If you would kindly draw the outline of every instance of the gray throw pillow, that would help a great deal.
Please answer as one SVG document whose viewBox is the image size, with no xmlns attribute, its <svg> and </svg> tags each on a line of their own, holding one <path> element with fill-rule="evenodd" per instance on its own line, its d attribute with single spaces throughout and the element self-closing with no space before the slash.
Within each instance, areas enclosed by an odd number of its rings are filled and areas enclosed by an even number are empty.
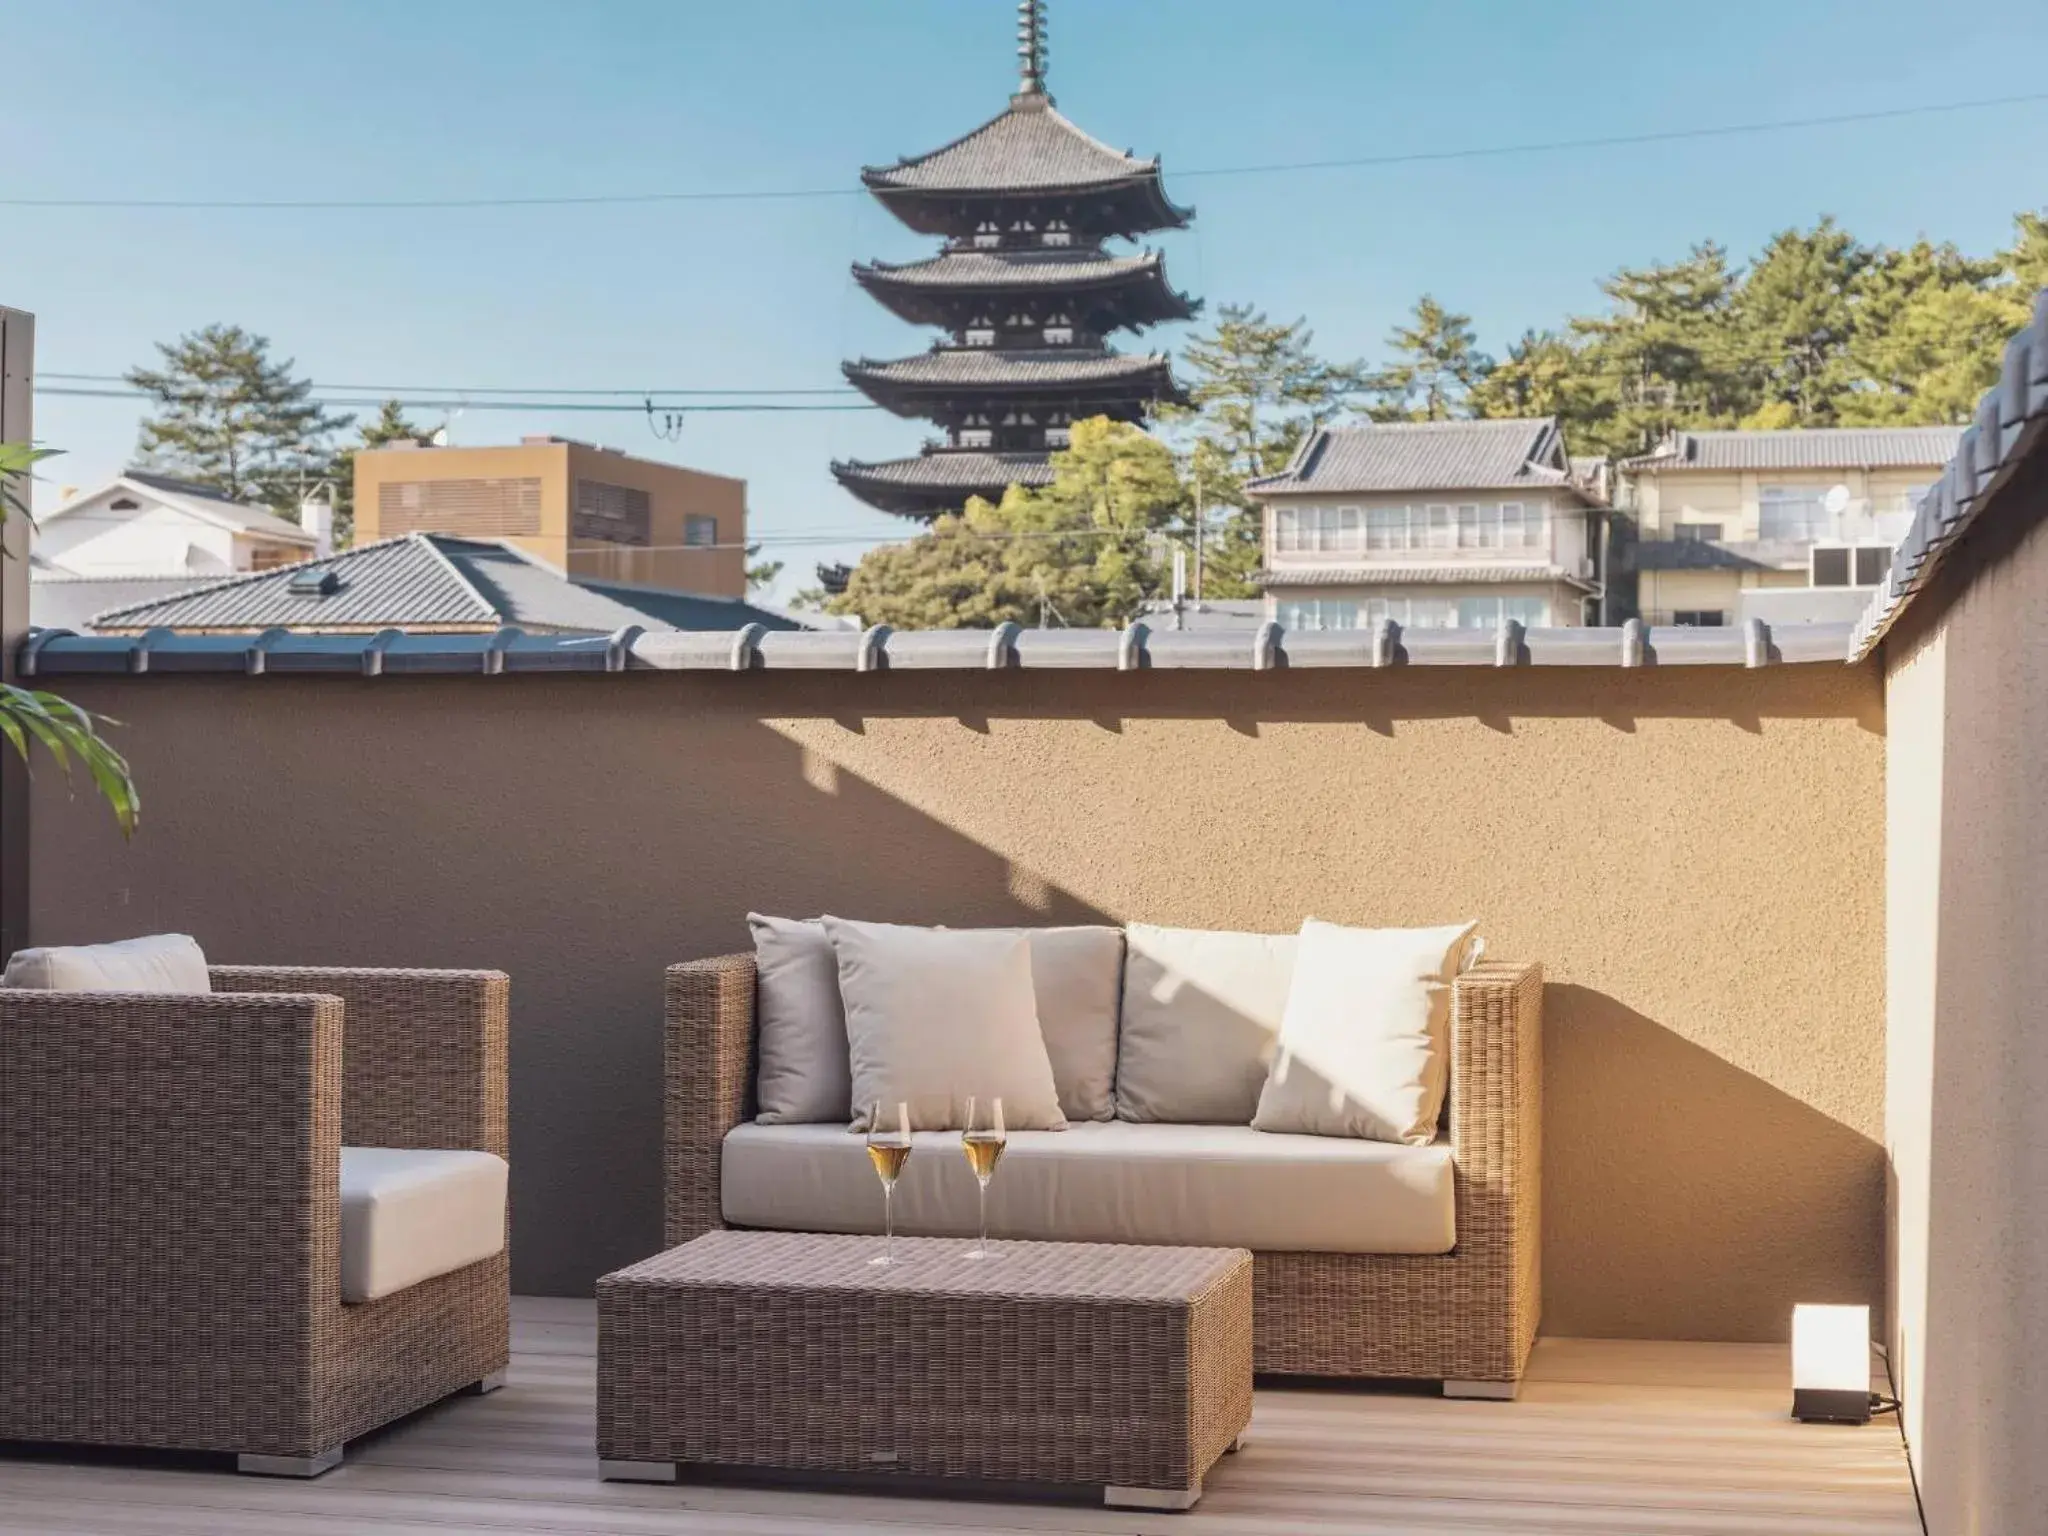
<svg viewBox="0 0 2048 1536">
<path fill-rule="evenodd" d="M 1115 1112 L 1122 1121 L 1250 1125 L 1264 1085 L 1291 985 L 1297 936 L 1169 928 L 1134 923 L 1127 927 Z"/>
<path fill-rule="evenodd" d="M 834 949 L 822 922 L 749 914 L 757 964 L 757 1119 L 766 1124 L 847 1123 L 851 1117 L 850 1076 L 847 1034 Z"/>
<path fill-rule="evenodd" d="M 1115 1078 L 1124 946 L 1123 931 L 1116 927 L 1081 925 L 1064 927 L 964 930 L 1016 934 L 1029 941 L 1038 1021 L 1054 1077 L 1061 1109 L 1069 1121 L 1109 1121 L 1115 1117 Z"/>
</svg>

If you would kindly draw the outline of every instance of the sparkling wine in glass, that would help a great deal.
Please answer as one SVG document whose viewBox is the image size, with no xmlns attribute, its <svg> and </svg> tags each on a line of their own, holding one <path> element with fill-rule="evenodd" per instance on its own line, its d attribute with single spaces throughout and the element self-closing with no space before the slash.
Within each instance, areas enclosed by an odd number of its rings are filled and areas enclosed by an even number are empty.
<svg viewBox="0 0 2048 1536">
<path fill-rule="evenodd" d="M 883 1252 L 869 1262 L 875 1265 L 893 1264 L 893 1189 L 913 1148 L 906 1102 L 895 1104 L 893 1118 L 885 1121 L 882 1104 L 878 1102 L 871 1106 L 866 1143 L 866 1150 L 884 1190 L 885 1222 L 885 1244 Z"/>
<path fill-rule="evenodd" d="M 966 1124 L 962 1134 L 963 1151 L 979 1185 L 980 1221 L 977 1245 L 965 1256 L 972 1261 L 990 1257 L 987 1238 L 986 1202 L 988 1186 L 1005 1149 L 1006 1142 L 1001 1099 L 997 1097 L 981 1100 L 970 1097 L 967 1104 Z"/>
</svg>

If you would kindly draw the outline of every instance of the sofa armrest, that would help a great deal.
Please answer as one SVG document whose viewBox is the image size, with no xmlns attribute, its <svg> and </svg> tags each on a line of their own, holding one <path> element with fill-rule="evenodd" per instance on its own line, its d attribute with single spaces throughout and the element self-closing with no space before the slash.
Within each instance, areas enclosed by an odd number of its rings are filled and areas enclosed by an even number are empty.
<svg viewBox="0 0 2048 1536">
<path fill-rule="evenodd" d="M 1540 1203 L 1542 1104 L 1541 1087 L 1543 974 L 1537 964 L 1482 963 L 1457 978 L 1453 986 L 1450 1111 L 1454 1166 L 1458 1255 L 1491 1273 L 1500 1293 L 1512 1297 L 1517 1376 L 1540 1315 Z"/>
<path fill-rule="evenodd" d="M 90 1381 L 76 1355 L 85 1343 L 124 1380 L 159 1383 L 169 1398 L 199 1402 L 241 1399 L 271 1403 L 279 1421 L 303 1418 L 321 1310 L 338 1301 L 343 1005 L 334 996 L 69 993 L 0 989 L 0 1318 L 19 1320 L 7 1347 L 14 1404 L 0 1404 L 0 1440 L 91 1410 Z M 77 1398 L 57 1397 L 62 1382 L 74 1382 Z"/>
<path fill-rule="evenodd" d="M 346 1038 L 342 1071 L 342 1130 L 348 1145 L 482 1151 L 508 1155 L 507 1088 L 509 977 L 497 971 L 236 966 L 209 969 L 217 993 L 321 993 L 341 998 L 345 1006 Z"/>
<path fill-rule="evenodd" d="M 665 1232 L 671 1247 L 721 1225 L 720 1160 L 723 1138 L 751 1113 L 754 1050 L 756 965 L 753 954 L 738 954 L 679 964 L 667 970 L 665 996 Z"/>
</svg>

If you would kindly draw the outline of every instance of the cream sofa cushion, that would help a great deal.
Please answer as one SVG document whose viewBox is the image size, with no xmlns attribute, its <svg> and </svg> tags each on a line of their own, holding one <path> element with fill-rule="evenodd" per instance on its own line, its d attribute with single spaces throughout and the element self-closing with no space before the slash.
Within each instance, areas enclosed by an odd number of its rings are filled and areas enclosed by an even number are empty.
<svg viewBox="0 0 2048 1536">
<path fill-rule="evenodd" d="M 748 921 L 754 942 L 757 968 L 757 1097 L 760 1118 L 767 1123 L 847 1122 L 852 1111 L 846 1027 L 834 948 L 822 921 L 788 919 L 749 913 Z"/>
<path fill-rule="evenodd" d="M 496 1255 L 505 1245 L 508 1169 L 505 1160 L 486 1152 L 342 1147 L 340 1157 L 341 1300 L 350 1304 L 373 1301 Z"/>
<path fill-rule="evenodd" d="M 1369 1141 L 1269 1134 L 1240 1126 L 1078 1122 L 1065 1133 L 1015 1132 L 989 1189 L 990 1234 L 998 1238 L 1238 1247 L 1268 1252 L 1442 1254 L 1455 1243 L 1453 1168 L 1448 1142 L 1419 1147 Z M 833 1127 L 745 1124 L 726 1136 L 721 1155 L 722 1212 L 732 1225 L 778 1230 L 881 1233 L 882 1195 L 860 1141 Z M 957 1134 L 918 1133 L 893 1198 L 898 1233 L 971 1238 L 976 1230 L 976 1185 L 961 1155 Z"/>
<path fill-rule="evenodd" d="M 1297 936 L 1170 928 L 1132 923 L 1127 928 L 1116 1090 L 1116 1118 L 1136 1122 L 1249 1124 L 1258 1102 L 1291 984 Z"/>
<path fill-rule="evenodd" d="M 1002 1098 L 1006 1125 L 1014 1129 L 1062 1129 L 1066 1126 L 1036 1011 L 1030 943 L 1016 931 L 937 929 L 848 921 L 827 915 L 823 920 L 836 953 L 849 1049 L 853 1124 L 864 1131 L 871 1104 L 907 1104 L 913 1129 L 943 1130 L 963 1127 L 970 1096 Z"/>
<path fill-rule="evenodd" d="M 164 994 L 204 994 L 212 992 L 206 961 L 196 941 L 188 935 L 166 934 L 86 946 L 43 947 L 21 950 L 11 957 L 0 985 L 19 988 L 95 992 L 140 992 Z"/>
<path fill-rule="evenodd" d="M 1054 1078 L 1061 1111 L 1069 1121 L 1113 1119 L 1124 942 L 1121 928 L 1084 925 L 971 931 L 1015 933 L 1029 941 L 1037 1017 Z"/>
<path fill-rule="evenodd" d="M 1363 1138 L 1423 1145 L 1435 1140 L 1447 1079 L 1449 991 L 1474 923 L 1419 929 L 1346 927 L 1309 919 L 1302 928 L 1277 1050 L 1251 1123 L 1262 1131 Z"/>
</svg>

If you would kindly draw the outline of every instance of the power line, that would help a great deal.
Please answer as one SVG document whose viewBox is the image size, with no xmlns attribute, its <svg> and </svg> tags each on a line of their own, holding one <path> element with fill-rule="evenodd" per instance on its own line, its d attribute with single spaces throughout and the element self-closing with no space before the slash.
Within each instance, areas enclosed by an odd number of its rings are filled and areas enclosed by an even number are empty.
<svg viewBox="0 0 2048 1536">
<path fill-rule="evenodd" d="M 343 397 L 331 396 L 308 396 L 308 403 L 333 408 L 376 406 L 384 398 L 396 398 L 399 405 L 412 409 L 458 411 L 515 411 L 647 414 L 645 399 L 630 401 L 475 399 L 462 394 L 443 398 L 419 397 Z M 870 403 L 820 404 L 761 402 L 708 401 L 675 408 L 686 414 L 717 413 L 782 413 L 874 411 L 881 408 Z M 151 400 L 159 398 L 148 391 L 67 385 L 36 386 L 37 395 L 82 398 Z"/>
<path fill-rule="evenodd" d="M 603 389 L 534 387 L 361 384 L 343 383 L 315 383 L 315 389 L 360 393 L 381 397 L 421 394 L 472 396 L 511 395 L 544 395 L 560 397 L 717 397 L 735 396 L 755 397 L 850 395 L 859 392 L 849 386 L 826 388 L 644 388 L 609 388 Z M 73 373 L 43 370 L 37 376 L 71 383 L 126 384 L 126 374 Z"/>
<path fill-rule="evenodd" d="M 1978 111 L 2048 102 L 2047 91 L 1851 112 L 1634 133 L 1330 159 L 1178 170 L 1171 174 L 1180 179 L 1204 179 L 1379 168 L 1615 148 L 1797 131 Z M 0 197 L 0 207 L 145 211 L 450 211 L 489 209 L 651 205 L 655 204 L 817 200 L 865 196 L 865 187 L 703 190 L 629 193 L 373 199 L 232 199 Z"/>
</svg>

